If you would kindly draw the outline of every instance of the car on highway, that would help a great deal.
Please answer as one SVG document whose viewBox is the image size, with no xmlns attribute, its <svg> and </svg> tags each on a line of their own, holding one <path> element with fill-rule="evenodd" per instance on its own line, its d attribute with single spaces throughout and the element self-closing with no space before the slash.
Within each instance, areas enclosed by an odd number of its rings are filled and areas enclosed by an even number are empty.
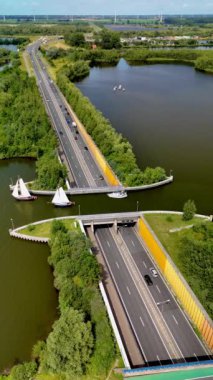
<svg viewBox="0 0 213 380">
<path fill-rule="evenodd" d="M 61 135 L 63 135 L 63 131 L 60 130 L 59 133 Z"/>
<path fill-rule="evenodd" d="M 104 179 L 103 175 L 99 175 L 99 177 L 97 177 L 101 180 L 105 180 Z"/>
<path fill-rule="evenodd" d="M 150 270 L 153 276 L 154 277 L 158 277 L 158 274 L 156 270 L 152 267 L 151 266 Z"/>
<path fill-rule="evenodd" d="M 152 280 L 148 274 L 147 274 L 143 276 L 145 277 L 144 278 L 148 286 L 149 286 L 153 285 L 153 281 Z"/>
<path fill-rule="evenodd" d="M 77 136 L 75 136 L 74 139 L 77 140 L 78 140 Z"/>
<path fill-rule="evenodd" d="M 86 146 L 85 145 L 84 150 L 88 151 L 88 147 Z"/>
</svg>

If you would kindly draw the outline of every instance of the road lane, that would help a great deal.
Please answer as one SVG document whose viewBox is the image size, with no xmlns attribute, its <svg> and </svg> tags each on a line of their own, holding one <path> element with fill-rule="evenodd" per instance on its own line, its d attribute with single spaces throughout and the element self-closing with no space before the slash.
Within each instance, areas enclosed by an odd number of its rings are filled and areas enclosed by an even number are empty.
<svg viewBox="0 0 213 380">
<path fill-rule="evenodd" d="M 107 186 L 106 182 L 102 177 L 103 175 L 87 147 L 82 137 L 72 126 L 72 118 L 67 109 L 65 100 L 58 88 L 49 77 L 42 62 L 38 52 L 39 43 L 36 43 L 27 48 L 30 55 L 37 79 L 38 85 L 43 95 L 43 99 L 51 117 L 65 153 L 71 171 L 78 187 L 102 187 Z"/>
<path fill-rule="evenodd" d="M 201 342 L 196 335 L 183 312 L 180 308 L 159 272 L 157 277 L 153 277 L 150 268 L 154 268 L 158 271 L 146 250 L 145 249 L 139 236 L 136 230 L 132 227 L 124 228 L 120 227 L 119 231 L 130 252 L 133 259 L 143 276 L 147 274 L 152 278 L 153 285 L 148 287 L 150 292 L 156 303 L 159 303 L 159 309 L 162 315 L 174 337 L 181 351 L 186 359 L 190 361 L 195 359 L 196 360 L 204 358 L 210 354 Z M 165 303 L 166 299 L 170 302 Z M 146 267 L 144 266 L 144 262 L 146 263 Z M 134 247 L 132 243 L 132 242 L 134 242 Z"/>
<path fill-rule="evenodd" d="M 100 228 L 102 229 L 97 229 L 95 235 L 102 249 L 105 259 L 110 271 L 116 287 L 121 299 L 136 337 L 138 343 L 144 356 L 148 362 L 171 362 L 171 359 L 161 340 L 150 316 L 136 287 L 134 282 L 129 274 L 129 272 L 111 235 L 108 228 Z"/>
</svg>

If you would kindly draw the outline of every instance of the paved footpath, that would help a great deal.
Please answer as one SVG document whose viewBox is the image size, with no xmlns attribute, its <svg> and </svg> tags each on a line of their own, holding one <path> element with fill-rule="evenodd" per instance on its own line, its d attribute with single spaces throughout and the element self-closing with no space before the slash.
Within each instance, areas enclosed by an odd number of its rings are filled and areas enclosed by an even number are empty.
<svg viewBox="0 0 213 380">
<path fill-rule="evenodd" d="M 132 377 L 129 379 L 138 380 L 213 380 L 213 367 L 211 368 L 203 368 L 191 370 L 182 370 L 175 372 L 171 372 L 163 373 L 152 375 L 147 375 Z"/>
</svg>

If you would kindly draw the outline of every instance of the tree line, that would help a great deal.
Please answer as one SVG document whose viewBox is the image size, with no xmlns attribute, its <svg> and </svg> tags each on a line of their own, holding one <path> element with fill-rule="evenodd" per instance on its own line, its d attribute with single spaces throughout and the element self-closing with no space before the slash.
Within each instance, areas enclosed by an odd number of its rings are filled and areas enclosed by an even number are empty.
<svg viewBox="0 0 213 380">
<path fill-rule="evenodd" d="M 115 357 L 115 344 L 105 307 L 98 288 L 99 281 L 101 276 L 99 266 L 95 258 L 90 252 L 90 242 L 79 229 L 68 231 L 62 221 L 53 221 L 52 225 L 50 246 L 51 254 L 48 260 L 53 269 L 55 279 L 54 284 L 59 293 L 59 317 L 53 325 L 52 331 L 45 341 L 38 341 L 33 348 L 32 357 L 32 361 L 14 366 L 11 371 L 9 380 L 29 380 L 36 377 L 37 374 L 47 376 L 58 376 L 57 378 L 71 380 L 81 379 L 86 375 L 88 379 L 101 379 L 106 377 L 109 370 Z"/>
<path fill-rule="evenodd" d="M 57 140 L 49 121 L 43 104 L 34 78 L 29 78 L 26 73 L 21 70 L 17 65 L 0 72 L 0 106 L 1 110 L 0 121 L 0 159 L 18 157 L 31 157 L 37 159 L 36 166 L 37 178 L 36 185 L 42 189 L 55 189 L 59 182 L 64 182 L 66 175 L 66 168 L 59 163 L 56 152 Z"/>
<path fill-rule="evenodd" d="M 181 260 L 181 265 L 183 273 L 186 275 L 188 283 L 193 289 L 211 318 L 213 318 L 213 291 L 212 293 L 213 285 L 213 223 L 205 223 L 207 222 L 194 225 L 190 231 L 185 232 L 180 240 L 179 256 Z"/>
</svg>

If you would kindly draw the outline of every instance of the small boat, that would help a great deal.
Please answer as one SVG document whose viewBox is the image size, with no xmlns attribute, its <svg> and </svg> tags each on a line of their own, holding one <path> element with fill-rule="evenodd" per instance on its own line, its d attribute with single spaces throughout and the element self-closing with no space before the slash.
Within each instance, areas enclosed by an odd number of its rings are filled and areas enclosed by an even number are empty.
<svg viewBox="0 0 213 380">
<path fill-rule="evenodd" d="M 109 196 L 107 197 L 118 199 L 126 198 L 127 196 L 127 192 L 125 191 L 120 191 L 118 192 L 114 192 L 106 194 Z"/>
<path fill-rule="evenodd" d="M 13 197 L 18 200 L 34 200 L 38 197 L 31 195 L 24 182 L 22 178 L 18 179 L 14 187 L 12 194 Z"/>
<path fill-rule="evenodd" d="M 123 87 L 122 90 L 123 91 L 127 90 Z"/>
<path fill-rule="evenodd" d="M 54 196 L 52 200 L 52 203 L 56 206 L 60 207 L 64 207 L 71 206 L 72 203 L 73 205 L 73 202 L 69 201 L 69 200 L 65 192 L 62 187 L 59 187 L 56 191 Z"/>
<path fill-rule="evenodd" d="M 122 90 L 122 85 L 120 84 L 119 83 L 118 90 Z"/>
<path fill-rule="evenodd" d="M 113 91 L 116 91 L 117 90 L 117 86 L 114 86 L 113 89 Z"/>
</svg>

